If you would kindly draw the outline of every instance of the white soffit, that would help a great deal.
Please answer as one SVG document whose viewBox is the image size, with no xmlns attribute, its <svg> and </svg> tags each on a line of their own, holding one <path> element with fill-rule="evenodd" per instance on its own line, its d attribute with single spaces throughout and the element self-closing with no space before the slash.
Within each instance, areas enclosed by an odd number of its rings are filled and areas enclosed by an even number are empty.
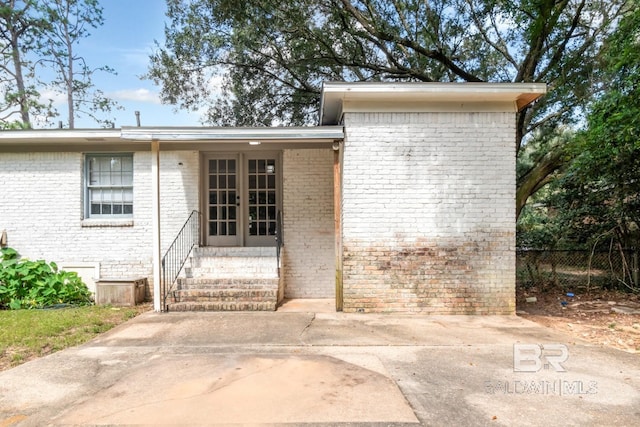
<svg viewBox="0 0 640 427">
<path fill-rule="evenodd" d="M 320 125 L 334 125 L 341 122 L 342 114 L 347 111 L 408 111 L 479 111 L 510 111 L 517 112 L 546 93 L 546 84 L 542 83 L 434 83 L 411 82 L 405 83 L 373 82 L 348 83 L 344 82 L 330 82 L 323 85 L 321 102 Z"/>
</svg>

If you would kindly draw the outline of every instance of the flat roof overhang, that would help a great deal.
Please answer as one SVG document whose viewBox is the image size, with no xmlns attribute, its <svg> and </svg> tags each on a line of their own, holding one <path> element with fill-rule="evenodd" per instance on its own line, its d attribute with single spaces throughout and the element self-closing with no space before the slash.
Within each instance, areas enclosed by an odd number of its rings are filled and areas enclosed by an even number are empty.
<svg viewBox="0 0 640 427">
<path fill-rule="evenodd" d="M 342 122 L 342 116 L 344 112 L 428 111 L 432 112 L 445 111 L 519 111 L 546 93 L 546 83 L 472 83 L 406 82 L 400 83 L 378 82 L 358 82 L 354 83 L 338 82 L 327 82 L 323 84 L 320 112 L 320 125 L 335 125 Z"/>
<path fill-rule="evenodd" d="M 138 142 L 143 141 L 159 141 L 164 148 L 195 147 L 205 148 L 214 144 L 219 147 L 235 149 L 249 145 L 258 146 L 268 146 L 272 148 L 297 148 L 330 147 L 334 142 L 344 140 L 344 130 L 342 126 L 316 126 L 314 127 L 258 127 L 254 128 L 240 127 L 160 127 L 154 128 L 122 127 L 122 139 Z"/>
<path fill-rule="evenodd" d="M 25 130 L 3 130 L 0 134 L 0 145 L 5 145 L 17 143 L 32 144 L 60 144 L 66 141 L 81 142 L 96 142 L 100 143 L 120 141 L 120 129 L 27 129 Z"/>
<path fill-rule="evenodd" d="M 288 148 L 313 148 L 330 147 L 336 140 L 341 141 L 344 137 L 344 130 L 342 126 L 318 126 L 314 127 L 284 127 L 244 128 L 222 127 L 124 127 L 120 129 L 90 129 L 78 130 L 60 129 L 14 130 L 0 132 L 0 152 L 17 151 L 71 151 L 87 150 L 149 151 L 151 141 L 158 141 L 163 150 L 192 150 L 226 149 L 233 150 L 250 148 L 252 149 L 269 148 L 273 149 Z"/>
<path fill-rule="evenodd" d="M 122 127 L 122 139 L 137 140 L 182 141 L 222 141 L 227 142 L 257 140 L 276 142 L 284 142 L 294 140 L 332 140 L 343 137 L 343 126 L 327 126 L 319 127 L 258 127 L 254 128 L 242 127 L 157 127 L 153 128 L 137 127 Z"/>
</svg>

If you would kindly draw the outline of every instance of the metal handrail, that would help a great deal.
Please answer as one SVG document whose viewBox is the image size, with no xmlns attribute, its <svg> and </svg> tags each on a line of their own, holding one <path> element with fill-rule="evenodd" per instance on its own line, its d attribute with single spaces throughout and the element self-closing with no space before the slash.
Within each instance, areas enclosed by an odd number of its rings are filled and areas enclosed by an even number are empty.
<svg viewBox="0 0 640 427">
<path fill-rule="evenodd" d="M 168 311 L 166 300 L 193 248 L 199 245 L 200 239 L 200 211 L 193 210 L 164 255 L 161 264 L 162 269 L 160 290 L 162 301 L 161 311 Z"/>
<path fill-rule="evenodd" d="M 282 211 L 278 210 L 276 220 L 276 252 L 277 258 L 278 276 L 280 273 L 280 261 L 281 249 L 284 245 L 283 228 Z"/>
</svg>

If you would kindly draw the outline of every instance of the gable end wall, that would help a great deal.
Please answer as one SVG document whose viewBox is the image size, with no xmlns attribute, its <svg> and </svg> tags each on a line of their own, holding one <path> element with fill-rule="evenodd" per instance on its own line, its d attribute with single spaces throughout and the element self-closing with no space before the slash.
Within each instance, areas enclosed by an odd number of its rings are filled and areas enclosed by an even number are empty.
<svg viewBox="0 0 640 427">
<path fill-rule="evenodd" d="M 515 121 L 513 113 L 346 113 L 342 203 L 344 312 L 414 312 L 434 314 L 512 314 L 515 308 Z"/>
</svg>

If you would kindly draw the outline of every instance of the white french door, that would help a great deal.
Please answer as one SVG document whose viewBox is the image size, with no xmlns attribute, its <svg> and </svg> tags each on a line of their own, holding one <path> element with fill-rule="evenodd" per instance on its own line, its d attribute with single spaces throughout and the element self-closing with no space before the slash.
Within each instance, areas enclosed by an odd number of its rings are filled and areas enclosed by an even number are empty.
<svg viewBox="0 0 640 427">
<path fill-rule="evenodd" d="M 240 197 L 238 176 L 239 168 L 238 155 L 223 155 L 207 159 L 207 204 L 206 215 L 207 245 L 218 246 L 241 246 L 241 232 L 239 224 Z"/>
<path fill-rule="evenodd" d="M 281 177 L 279 152 L 252 152 L 248 153 L 220 154 L 210 155 L 205 158 L 206 188 L 206 210 L 205 208 L 207 245 L 214 246 L 275 246 L 277 215 L 280 204 L 280 187 Z"/>
</svg>

